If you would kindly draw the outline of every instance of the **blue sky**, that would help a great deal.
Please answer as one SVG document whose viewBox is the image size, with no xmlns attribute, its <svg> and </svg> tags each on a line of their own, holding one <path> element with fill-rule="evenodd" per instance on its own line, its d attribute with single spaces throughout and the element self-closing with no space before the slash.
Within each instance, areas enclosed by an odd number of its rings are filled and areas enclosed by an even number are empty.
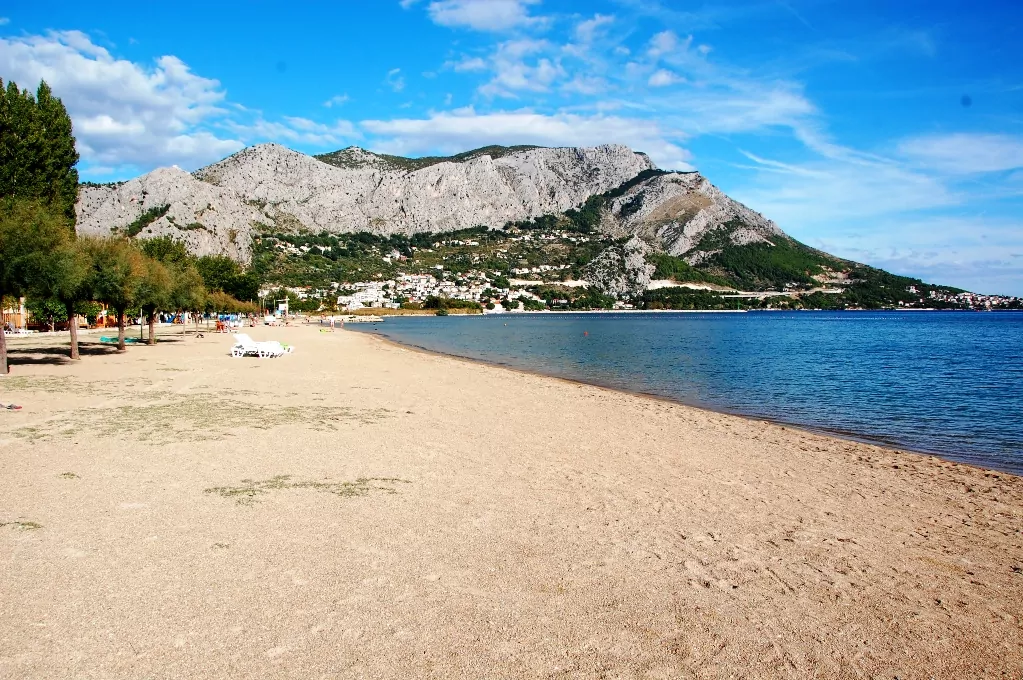
<svg viewBox="0 0 1023 680">
<path fill-rule="evenodd" d="M 450 153 L 489 144 L 591 145 L 618 141 L 648 153 L 661 168 L 698 169 L 723 190 L 778 222 L 792 236 L 830 252 L 902 273 L 985 292 L 1023 295 L 1023 8 L 1012 2 L 761 0 L 728 3 L 639 0 L 378 0 L 374 2 L 123 3 L 17 3 L 0 10 L 0 78 L 32 86 L 43 77 L 66 102 L 78 134 L 83 180 L 124 179 L 166 164 L 195 169 L 253 143 L 272 141 L 312 154 L 352 145 L 403 155 Z"/>
</svg>

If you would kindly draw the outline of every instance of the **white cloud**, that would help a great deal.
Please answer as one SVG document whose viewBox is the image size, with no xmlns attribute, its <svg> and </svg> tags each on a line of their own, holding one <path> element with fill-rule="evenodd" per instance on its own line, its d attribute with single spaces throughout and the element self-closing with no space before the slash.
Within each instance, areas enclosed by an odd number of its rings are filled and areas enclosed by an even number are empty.
<svg viewBox="0 0 1023 680">
<path fill-rule="evenodd" d="M 597 76 L 577 75 L 575 78 L 561 86 L 561 91 L 586 95 L 595 95 L 607 92 L 610 86 L 605 79 Z"/>
<path fill-rule="evenodd" d="M 395 92 L 399 92 L 403 90 L 405 86 L 405 81 L 400 68 L 394 68 L 388 71 L 385 81 L 390 88 Z"/>
<path fill-rule="evenodd" d="M 591 42 L 602 29 L 614 22 L 615 18 L 611 15 L 604 15 L 597 13 L 593 18 L 580 22 L 575 29 L 575 35 L 577 39 L 583 42 Z"/>
<path fill-rule="evenodd" d="M 45 34 L 0 38 L 0 72 L 23 87 L 33 87 L 44 78 L 64 102 L 73 120 L 79 151 L 84 162 L 108 167 L 133 165 L 144 168 L 174 164 L 190 168 L 221 158 L 244 146 L 240 140 L 219 138 L 206 125 L 227 113 L 223 106 L 225 94 L 218 81 L 196 75 L 176 56 L 162 56 L 151 65 L 143 65 L 116 58 L 80 31 L 64 31 Z"/>
<path fill-rule="evenodd" d="M 472 58 L 466 57 L 461 60 L 456 62 L 449 62 L 445 64 L 457 72 L 467 72 L 482 71 L 488 68 L 487 62 L 484 59 L 477 57 Z"/>
<path fill-rule="evenodd" d="M 265 140 L 323 147 L 337 146 L 343 143 L 361 137 L 360 133 L 351 122 L 340 119 L 331 124 L 320 123 L 307 118 L 290 116 L 283 117 L 282 121 L 267 121 L 261 115 L 251 122 L 225 121 L 224 127 L 247 140 Z"/>
<path fill-rule="evenodd" d="M 418 155 L 432 153 L 454 153 L 491 144 L 535 144 L 545 146 L 591 146 L 612 143 L 620 143 L 645 152 L 661 167 L 673 169 L 691 169 L 689 152 L 669 139 L 655 122 L 614 116 L 596 115 L 588 116 L 566 113 L 544 114 L 523 110 L 478 114 L 471 108 L 432 114 L 428 118 L 362 121 L 361 127 L 379 138 L 375 147 L 382 151 L 405 155 Z"/>
<path fill-rule="evenodd" d="M 995 134 L 957 133 L 953 134 L 923 136 L 903 141 L 898 147 L 900 153 L 918 166 L 952 174 L 968 174 L 1003 171 L 1023 168 L 1023 137 Z"/>
<path fill-rule="evenodd" d="M 428 7 L 429 15 L 435 23 L 450 27 L 464 27 L 482 31 L 505 31 L 519 27 L 541 24 L 543 19 L 529 15 L 528 5 L 538 4 L 539 0 L 434 0 Z"/>
<path fill-rule="evenodd" d="M 400 6 L 404 9 L 408 9 L 419 2 L 421 0 L 399 0 Z"/>
<path fill-rule="evenodd" d="M 652 87 L 663 87 L 682 82 L 685 80 L 676 74 L 666 69 L 659 69 L 650 76 L 647 83 Z"/>
<path fill-rule="evenodd" d="M 10 23 L 10 19 L 6 17 L 0 17 L 0 26 L 2 26 L 6 25 Z"/>
<path fill-rule="evenodd" d="M 518 92 L 547 92 L 554 82 L 565 78 L 567 74 L 559 61 L 537 55 L 551 48 L 547 41 L 528 39 L 519 39 L 501 43 L 489 62 L 494 75 L 489 82 L 479 88 L 480 93 L 488 97 L 502 97 L 515 98 Z"/>
<path fill-rule="evenodd" d="M 673 121 L 675 125 L 691 134 L 726 134 L 752 132 L 774 127 L 788 128 L 798 132 L 808 127 L 808 123 L 817 113 L 816 107 L 807 99 L 798 84 L 779 82 L 756 83 L 751 81 L 724 79 L 715 84 L 703 83 L 699 86 L 679 90 L 662 97 L 651 97 L 647 101 L 663 113 L 661 117 Z"/>
<path fill-rule="evenodd" d="M 332 97 L 323 103 L 323 106 L 330 108 L 337 106 L 341 106 L 348 102 L 350 98 L 347 94 L 342 94 L 340 95 L 336 95 Z"/>
<path fill-rule="evenodd" d="M 692 36 L 688 36 L 685 40 L 681 41 L 675 33 L 669 30 L 656 33 L 651 39 L 647 54 L 654 59 L 680 51 L 684 51 L 688 49 L 692 41 Z"/>
</svg>

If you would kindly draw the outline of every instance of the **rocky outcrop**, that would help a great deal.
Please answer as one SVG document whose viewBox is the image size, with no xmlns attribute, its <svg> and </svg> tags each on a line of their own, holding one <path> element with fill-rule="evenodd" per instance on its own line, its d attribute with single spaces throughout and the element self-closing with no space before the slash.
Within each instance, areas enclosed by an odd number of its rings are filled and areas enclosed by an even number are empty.
<svg viewBox="0 0 1023 680">
<path fill-rule="evenodd" d="M 669 173 L 656 176 L 639 183 L 611 201 L 601 225 L 602 230 L 618 237 L 637 235 L 656 249 L 684 258 L 690 264 L 698 264 L 720 250 L 725 243 L 740 245 L 769 241 L 770 237 L 785 236 L 774 222 L 728 197 L 698 173 Z"/>
<path fill-rule="evenodd" d="M 649 285 L 656 266 L 646 261 L 645 257 L 650 251 L 650 247 L 640 238 L 634 236 L 623 244 L 616 244 L 604 250 L 587 265 L 585 272 L 586 280 L 603 294 L 619 299 L 629 298 L 641 294 Z"/>
<path fill-rule="evenodd" d="M 143 238 L 161 235 L 170 235 L 183 242 L 190 251 L 196 254 L 226 254 L 241 261 L 248 260 L 253 225 L 267 219 L 262 211 L 230 189 L 219 187 L 200 181 L 181 169 L 175 167 L 159 169 L 117 186 L 82 186 L 79 193 L 77 230 L 81 233 L 104 235 L 116 230 L 122 233 L 148 210 L 169 206 L 165 214 L 142 228 L 138 236 Z"/>
<path fill-rule="evenodd" d="M 493 226 L 567 210 L 589 197 L 612 189 L 652 166 L 649 158 L 618 144 L 586 148 L 524 148 L 491 154 L 464 154 L 455 160 L 443 160 L 409 171 L 392 157 L 379 156 L 355 147 L 335 153 L 345 167 L 329 164 L 273 143 L 248 148 L 191 175 L 176 168 L 160 169 L 119 186 L 83 187 L 78 207 L 80 231 L 100 234 L 124 228 L 153 206 L 170 205 L 167 215 L 147 226 L 141 237 L 170 234 L 181 238 L 196 253 L 225 253 L 246 260 L 252 226 L 262 223 L 284 230 L 299 228 L 340 233 L 364 231 L 380 234 L 451 231 L 480 225 Z"/>
</svg>

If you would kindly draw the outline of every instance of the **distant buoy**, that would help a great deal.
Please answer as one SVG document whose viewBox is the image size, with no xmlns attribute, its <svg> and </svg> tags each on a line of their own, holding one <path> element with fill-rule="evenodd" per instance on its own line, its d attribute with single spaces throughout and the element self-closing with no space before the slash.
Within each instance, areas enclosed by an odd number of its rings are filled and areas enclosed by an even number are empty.
<svg viewBox="0 0 1023 680">
<path fill-rule="evenodd" d="M 588 336 L 588 331 L 584 331 L 584 336 Z"/>
</svg>

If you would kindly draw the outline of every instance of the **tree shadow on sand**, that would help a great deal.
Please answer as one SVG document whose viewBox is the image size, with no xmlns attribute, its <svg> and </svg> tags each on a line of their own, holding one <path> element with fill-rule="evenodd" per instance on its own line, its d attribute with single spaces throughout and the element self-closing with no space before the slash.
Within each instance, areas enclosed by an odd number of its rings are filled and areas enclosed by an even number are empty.
<svg viewBox="0 0 1023 680">
<path fill-rule="evenodd" d="M 46 347 L 8 347 L 8 361 L 11 366 L 22 365 L 64 365 L 72 362 L 69 356 L 69 345 L 55 345 Z M 117 353 L 117 346 L 85 343 L 79 343 L 79 352 L 82 357 L 93 356 L 103 356 Z"/>
</svg>

